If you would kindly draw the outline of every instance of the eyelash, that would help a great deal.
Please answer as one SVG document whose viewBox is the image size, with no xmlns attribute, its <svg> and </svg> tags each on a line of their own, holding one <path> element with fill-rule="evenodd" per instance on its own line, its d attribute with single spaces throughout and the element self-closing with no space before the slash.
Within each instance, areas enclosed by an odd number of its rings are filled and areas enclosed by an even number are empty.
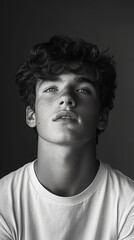
<svg viewBox="0 0 134 240">
<path fill-rule="evenodd" d="M 59 90 L 55 87 L 53 87 L 46 89 L 44 92 L 54 92 Z M 53 90 L 54 90 L 55 91 L 53 91 Z"/>
<path fill-rule="evenodd" d="M 86 89 L 82 88 L 75 91 L 78 92 L 79 92 L 83 94 L 90 94 L 90 93 L 89 89 Z"/>
<path fill-rule="evenodd" d="M 76 93 L 89 94 L 90 94 L 90 90 L 89 89 L 81 88 L 82 89 L 78 89 L 77 88 Z M 55 87 L 51 87 L 45 90 L 43 91 L 47 93 L 53 92 L 57 92 L 58 90 L 59 89 Z"/>
</svg>

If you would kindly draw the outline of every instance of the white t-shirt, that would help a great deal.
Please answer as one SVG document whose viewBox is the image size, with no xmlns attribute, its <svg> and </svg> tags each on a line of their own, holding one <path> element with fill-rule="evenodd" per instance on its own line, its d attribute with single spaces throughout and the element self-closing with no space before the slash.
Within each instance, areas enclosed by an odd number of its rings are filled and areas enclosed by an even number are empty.
<svg viewBox="0 0 134 240">
<path fill-rule="evenodd" d="M 27 164 L 18 170 L 9 174 L 0 180 L 0 240 L 7 240 L 11 239 L 16 240 L 117 240 L 134 240 L 134 182 L 129 178 L 125 176 L 117 170 L 113 170 L 109 165 L 100 162 L 100 166 L 96 176 L 91 185 L 81 193 L 71 197 L 62 197 L 52 194 L 39 183 L 34 171 L 34 162 Z"/>
</svg>

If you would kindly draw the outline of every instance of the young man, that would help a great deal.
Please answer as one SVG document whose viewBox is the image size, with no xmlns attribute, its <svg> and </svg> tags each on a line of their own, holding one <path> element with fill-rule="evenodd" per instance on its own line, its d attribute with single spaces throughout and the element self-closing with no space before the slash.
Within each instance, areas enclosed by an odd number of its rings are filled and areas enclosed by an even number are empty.
<svg viewBox="0 0 134 240">
<path fill-rule="evenodd" d="M 76 41 L 64 36 L 54 36 L 49 42 L 36 45 L 32 50 L 30 56 L 18 72 L 17 77 L 17 82 L 21 96 L 23 97 L 27 106 L 26 111 L 26 122 L 32 128 L 34 128 L 38 135 L 38 147 L 37 160 L 24 166 L 18 170 L 4 177 L 0 182 L 0 240 L 50 240 L 54 239 L 59 240 L 130 240 L 134 239 L 134 182 L 130 179 L 118 171 L 113 169 L 108 165 L 96 159 L 96 146 L 100 132 L 104 131 L 108 121 L 109 110 L 113 108 L 114 91 L 116 87 L 116 74 L 113 59 L 107 52 L 103 53 L 98 50 L 97 46 L 86 42 L 82 40 Z"/>
</svg>

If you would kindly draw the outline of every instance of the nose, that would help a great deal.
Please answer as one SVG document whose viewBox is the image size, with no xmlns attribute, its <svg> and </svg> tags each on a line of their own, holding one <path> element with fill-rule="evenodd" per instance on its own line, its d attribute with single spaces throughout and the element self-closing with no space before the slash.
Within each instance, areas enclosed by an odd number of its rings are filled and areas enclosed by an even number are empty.
<svg viewBox="0 0 134 240">
<path fill-rule="evenodd" d="M 76 102 L 74 98 L 70 93 L 67 92 L 63 94 L 62 95 L 59 100 L 59 105 L 62 107 L 69 107 L 74 108 L 76 106 Z"/>
</svg>

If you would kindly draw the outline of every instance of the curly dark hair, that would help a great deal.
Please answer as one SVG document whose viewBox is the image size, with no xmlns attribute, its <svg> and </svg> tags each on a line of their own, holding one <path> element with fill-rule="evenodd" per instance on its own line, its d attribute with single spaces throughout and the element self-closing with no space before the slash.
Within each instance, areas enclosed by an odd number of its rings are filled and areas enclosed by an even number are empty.
<svg viewBox="0 0 134 240">
<path fill-rule="evenodd" d="M 96 45 L 92 44 L 80 39 L 78 40 L 74 40 L 68 37 L 64 36 L 54 36 L 47 42 L 38 44 L 34 46 L 31 50 L 30 55 L 23 65 L 19 69 L 16 76 L 16 82 L 18 86 L 20 94 L 27 106 L 30 106 L 34 111 L 35 104 L 35 100 L 36 96 L 35 91 L 36 84 L 38 79 L 43 79 L 47 76 L 57 75 L 68 72 L 73 72 L 78 73 L 82 70 L 85 65 L 91 68 L 95 69 L 98 77 L 97 81 L 99 82 L 100 88 L 100 93 L 101 111 L 107 107 L 110 111 L 113 107 L 113 101 L 115 97 L 116 80 L 116 76 L 115 63 L 112 56 L 106 51 L 100 51 Z M 71 64 L 71 62 L 78 62 L 76 69 Z M 100 132 L 97 128 L 97 137 Z"/>
</svg>

